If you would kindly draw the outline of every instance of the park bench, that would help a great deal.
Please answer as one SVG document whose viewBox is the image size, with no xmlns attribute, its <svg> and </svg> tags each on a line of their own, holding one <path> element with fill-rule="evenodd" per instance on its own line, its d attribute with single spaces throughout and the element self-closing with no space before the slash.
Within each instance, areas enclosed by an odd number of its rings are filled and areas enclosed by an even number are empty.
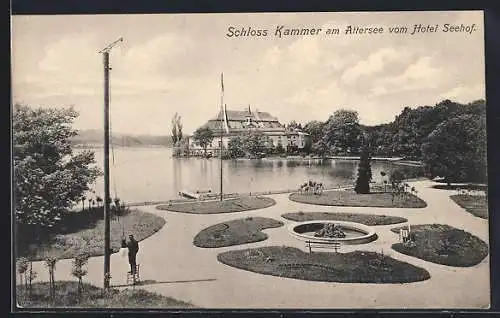
<svg viewBox="0 0 500 318">
<path fill-rule="evenodd" d="M 306 240 L 306 246 L 308 249 L 310 254 L 311 252 L 312 254 L 312 249 L 315 248 L 333 248 L 335 253 L 339 252 L 341 245 L 341 243 L 337 241 L 332 242 L 316 241 L 312 241 L 308 240 L 307 242 Z"/>
</svg>

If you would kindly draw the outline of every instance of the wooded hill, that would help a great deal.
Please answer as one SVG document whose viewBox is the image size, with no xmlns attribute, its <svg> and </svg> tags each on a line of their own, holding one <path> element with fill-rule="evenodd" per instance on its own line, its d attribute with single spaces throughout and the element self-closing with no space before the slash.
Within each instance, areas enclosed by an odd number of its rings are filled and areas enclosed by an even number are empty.
<svg viewBox="0 0 500 318">
<path fill-rule="evenodd" d="M 117 134 L 116 133 L 111 135 L 111 143 L 116 146 L 123 147 L 138 147 L 157 146 L 172 147 L 172 140 L 170 136 L 139 135 Z M 103 131 L 95 129 L 90 129 L 88 130 L 80 130 L 77 136 L 73 137 L 71 141 L 73 145 L 79 145 L 83 146 L 88 145 L 103 145 Z"/>
<path fill-rule="evenodd" d="M 441 124 L 453 118 L 465 115 L 470 115 L 479 116 L 482 120 L 486 121 L 486 105 L 484 100 L 478 100 L 471 103 L 465 104 L 456 103 L 449 100 L 445 100 L 433 106 L 420 106 L 415 108 L 405 107 L 401 113 L 395 117 L 391 123 L 373 126 L 362 126 L 362 130 L 368 133 L 373 149 L 375 155 L 403 156 L 409 159 L 421 160 L 422 156 L 422 145 L 425 139 Z"/>
</svg>

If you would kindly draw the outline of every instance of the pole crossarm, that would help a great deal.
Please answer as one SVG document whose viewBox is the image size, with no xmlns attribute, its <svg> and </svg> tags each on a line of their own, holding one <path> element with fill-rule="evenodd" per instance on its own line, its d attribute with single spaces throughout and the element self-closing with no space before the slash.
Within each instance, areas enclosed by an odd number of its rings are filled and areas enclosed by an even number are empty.
<svg viewBox="0 0 500 318">
<path fill-rule="evenodd" d="M 100 49 L 99 53 L 103 53 L 108 52 L 115 46 L 120 42 L 124 41 L 123 40 L 123 37 L 120 37 L 120 38 L 111 43 L 101 50 Z"/>
</svg>

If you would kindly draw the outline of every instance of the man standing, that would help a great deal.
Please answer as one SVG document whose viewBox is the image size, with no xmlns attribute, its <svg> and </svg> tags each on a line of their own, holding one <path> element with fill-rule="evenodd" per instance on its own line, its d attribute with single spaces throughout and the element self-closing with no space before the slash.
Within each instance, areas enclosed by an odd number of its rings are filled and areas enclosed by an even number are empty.
<svg viewBox="0 0 500 318">
<path fill-rule="evenodd" d="M 134 237 L 131 233 L 129 236 L 129 240 L 127 242 L 125 238 L 122 239 L 122 247 L 124 248 L 128 248 L 128 254 L 129 262 L 131 270 L 129 273 L 131 274 L 135 274 L 136 272 L 136 255 L 138 252 L 139 248 L 138 241 L 136 241 Z"/>
</svg>

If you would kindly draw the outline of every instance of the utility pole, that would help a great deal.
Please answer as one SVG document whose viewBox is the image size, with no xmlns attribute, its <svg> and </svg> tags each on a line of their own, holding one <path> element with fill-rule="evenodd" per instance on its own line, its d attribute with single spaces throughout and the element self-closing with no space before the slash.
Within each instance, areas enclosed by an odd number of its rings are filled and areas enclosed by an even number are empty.
<svg viewBox="0 0 500 318">
<path fill-rule="evenodd" d="M 223 145 L 223 133 L 225 121 L 224 94 L 223 73 L 221 73 L 221 117 L 220 138 L 220 200 L 222 203 L 223 199 L 223 159 L 222 155 Z"/>
<path fill-rule="evenodd" d="M 109 72 L 111 69 L 109 66 L 109 54 L 111 49 L 119 42 L 124 40 L 120 37 L 119 39 L 111 43 L 99 52 L 103 54 L 104 72 L 104 219 L 105 223 L 104 248 L 104 288 L 108 290 L 110 281 L 110 257 L 111 253 L 110 234 L 110 204 L 111 200 L 110 196 L 109 179 L 109 100 Z"/>
</svg>

